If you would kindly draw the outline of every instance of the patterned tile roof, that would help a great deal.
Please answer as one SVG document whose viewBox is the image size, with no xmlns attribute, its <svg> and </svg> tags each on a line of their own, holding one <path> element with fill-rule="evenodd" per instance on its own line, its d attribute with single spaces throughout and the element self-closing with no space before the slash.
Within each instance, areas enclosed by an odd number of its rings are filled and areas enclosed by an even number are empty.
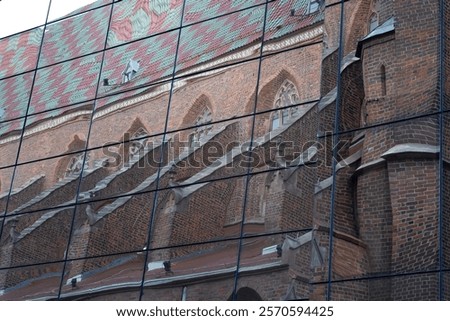
<svg viewBox="0 0 450 321">
<path fill-rule="evenodd" d="M 112 84 L 120 84 L 122 72 L 130 59 L 140 60 L 140 69 L 134 80 L 121 86 L 101 87 L 98 95 L 111 94 L 125 89 L 147 84 L 171 75 L 174 64 L 183 0 L 129 0 L 114 3 L 110 32 L 106 35 L 111 6 L 97 7 L 108 4 L 111 0 L 101 0 L 75 11 L 82 14 L 49 24 L 44 33 L 41 27 L 0 41 L 0 80 L 0 102 L 0 106 L 4 111 L 0 125 L 0 135 L 21 128 L 22 120 L 4 122 L 25 115 L 37 57 L 42 35 L 44 40 L 31 101 L 29 114 L 42 112 L 95 98 L 96 89 L 103 53 L 93 53 L 101 50 L 106 43 L 107 49 L 100 79 L 108 78 Z M 176 70 L 185 70 L 251 44 L 255 44 L 261 40 L 264 16 L 265 0 L 186 0 L 185 10 Z M 268 15 L 264 40 L 273 40 L 313 24 L 323 19 L 322 13 L 305 14 L 301 17 L 290 17 L 290 10 L 295 8 L 298 15 L 306 12 L 310 0 L 276 0 L 268 4 Z M 80 108 L 74 106 L 36 115 L 28 119 L 27 124 L 64 113 L 70 108 Z M 102 105 L 145 91 L 141 89 L 130 93 L 122 93 L 102 100 Z M 81 55 L 87 55 L 81 58 L 74 58 Z M 24 73 L 18 76 L 12 76 L 18 73 Z"/>
</svg>

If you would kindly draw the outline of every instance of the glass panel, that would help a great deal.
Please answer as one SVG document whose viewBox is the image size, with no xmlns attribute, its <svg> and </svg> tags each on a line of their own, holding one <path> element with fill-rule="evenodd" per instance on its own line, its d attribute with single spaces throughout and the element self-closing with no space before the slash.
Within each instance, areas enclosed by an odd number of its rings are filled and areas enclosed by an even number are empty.
<svg viewBox="0 0 450 321">
<path fill-rule="evenodd" d="M 243 192 L 243 178 L 232 178 L 203 183 L 196 182 L 197 175 L 202 175 L 202 171 L 196 175 L 189 175 L 193 168 L 171 168 L 167 173 L 163 168 L 159 186 L 166 188 L 158 193 L 158 200 L 152 235 L 151 248 L 164 248 L 170 246 L 178 246 L 191 243 L 195 244 L 239 236 L 239 224 L 242 220 Z"/>
<path fill-rule="evenodd" d="M 86 102 L 86 105 L 92 105 L 88 101 L 95 98 L 98 80 L 98 74 L 100 70 L 102 54 L 95 54 L 37 70 L 36 77 L 29 114 L 45 111 L 79 103 Z M 60 113 L 64 110 L 59 109 Z"/>
<path fill-rule="evenodd" d="M 300 48 L 292 49 L 292 43 L 284 43 L 279 42 L 277 46 L 273 45 L 273 50 L 288 50 L 274 53 L 261 60 L 261 74 L 259 84 L 259 92 L 256 112 L 262 113 L 257 128 L 257 132 L 258 138 L 261 134 L 269 132 L 270 127 L 268 123 L 269 111 L 273 109 L 278 109 L 272 113 L 274 118 L 283 118 L 280 120 L 273 120 L 272 130 L 276 129 L 282 125 L 286 125 L 290 127 L 296 127 L 301 124 L 297 121 L 306 122 L 308 128 L 314 126 L 314 133 L 311 133 L 308 139 L 317 138 L 317 126 L 319 122 L 316 108 L 320 97 L 320 73 L 314 72 L 321 69 L 322 44 L 306 45 L 307 40 L 297 39 L 295 43 Z M 264 120 L 266 128 L 263 130 L 259 124 Z"/>
<path fill-rule="evenodd" d="M 212 123 L 201 126 L 172 133 L 168 136 L 167 154 L 169 157 L 169 162 L 164 164 L 163 173 L 167 172 L 172 165 L 181 170 L 183 180 L 189 179 L 186 184 L 196 183 L 245 174 L 246 170 L 246 166 L 241 166 L 243 155 L 249 144 L 244 144 L 245 136 L 249 133 L 250 117 L 225 122 L 217 123 Z M 160 186 L 163 187 L 168 181 L 164 181 Z M 194 145 L 189 148 L 189 144 Z"/>
<path fill-rule="evenodd" d="M 0 129 L 2 135 L 9 131 L 15 130 L 15 127 L 9 128 L 14 123 L 5 123 L 5 122 L 25 116 L 27 110 L 34 72 L 30 72 L 24 74 L 1 80 L 0 81 Z"/>
<path fill-rule="evenodd" d="M 442 294 L 443 300 L 449 300 L 450 296 L 450 290 L 448 286 L 448 285 L 450 281 L 450 273 L 446 272 L 444 272 L 442 276 L 443 276 L 443 283 L 444 289 Z"/>
<path fill-rule="evenodd" d="M 27 117 L 26 124 L 26 129 L 22 141 L 19 160 L 19 164 L 27 162 L 37 161 L 44 158 L 59 156 L 84 150 L 86 147 L 86 141 L 89 129 L 89 119 L 92 112 L 92 106 L 80 105 L 75 105 L 68 108 L 54 110 L 49 112 L 44 112 Z M 35 148 L 41 145 L 43 140 L 49 140 L 51 136 L 52 145 L 47 147 Z"/>
<path fill-rule="evenodd" d="M 0 166 L 3 167 L 14 165 L 16 162 L 17 155 L 19 146 L 19 142 L 21 135 L 24 123 L 24 118 L 22 118 L 17 120 L 0 123 L 0 131 L 3 133 L 0 136 L 0 146 L 2 149 L 2 157 L 0 157 Z"/>
<path fill-rule="evenodd" d="M 275 39 L 278 39 L 291 34 L 296 31 L 309 27 L 324 19 L 324 15 L 318 11 L 311 15 L 307 15 L 309 8 L 309 1 L 272 1 L 268 3 L 268 8 L 265 35 L 265 41 L 268 42 Z M 300 38 L 310 38 L 318 35 L 316 28 L 305 32 Z M 266 50 L 277 50 L 281 49 L 279 45 L 268 45 Z M 291 42 L 298 37 L 298 33 L 293 39 L 284 39 L 281 43 Z"/>
<path fill-rule="evenodd" d="M 448 269 L 450 266 L 450 218 L 448 214 L 450 211 L 450 170 L 449 166 L 450 158 L 450 115 L 446 112 L 443 116 L 442 130 L 442 146 L 443 174 L 442 178 L 443 186 L 441 186 L 441 196 L 443 200 L 442 205 L 442 222 L 441 237 L 443 256 L 443 265 L 441 265 L 444 269 Z M 443 98 L 444 98 L 442 110 L 447 111 L 450 107 L 450 46 L 449 31 L 450 7 L 448 4 L 443 7 L 444 38 L 440 41 L 444 41 L 443 46 L 443 63 L 444 67 L 443 74 L 443 84 L 441 84 L 444 93 Z M 450 273 L 443 273 L 443 285 L 443 300 L 450 300 Z"/>
<path fill-rule="evenodd" d="M 161 162 L 165 165 L 168 161 L 170 151 L 167 146 L 171 142 L 162 143 L 163 136 L 148 136 L 145 130 L 146 126 L 142 126 L 138 122 L 134 122 L 134 124 L 124 133 L 122 138 L 116 142 L 107 143 L 100 149 L 89 150 L 89 164 L 103 172 L 103 176 L 90 187 L 90 191 L 95 194 L 97 199 L 113 197 L 127 193 L 140 193 L 146 190 L 154 190 L 157 183 L 159 163 Z M 105 127 L 98 127 L 99 130 Z M 103 135 L 105 140 L 107 135 Z"/>
<path fill-rule="evenodd" d="M 74 227 L 74 236 L 71 240 L 69 251 L 69 259 L 77 259 L 85 257 L 105 256 L 99 262 L 108 261 L 107 256 L 122 253 L 129 253 L 142 250 L 146 246 L 148 230 L 153 204 L 154 193 L 142 193 L 134 196 L 111 198 L 105 198 L 98 192 L 93 192 L 88 190 L 80 194 L 79 200 L 80 204 L 77 206 Z M 100 265 L 96 267 L 101 267 L 105 265 Z"/>
<path fill-rule="evenodd" d="M 249 221 L 245 226 L 245 238 L 242 243 L 240 261 L 238 286 L 234 299 L 238 301 L 269 301 L 308 300 L 310 296 L 310 289 L 309 282 L 312 278 L 311 269 L 311 232 L 280 233 L 262 237 L 256 237 L 264 228 L 264 224 L 259 227 L 257 222 Z"/>
<path fill-rule="evenodd" d="M 334 192 L 334 201 L 333 276 L 334 280 L 347 279 L 368 276 L 377 277 L 392 273 L 411 273 L 438 269 L 438 230 L 439 163 L 437 158 L 438 144 L 438 116 L 431 116 L 368 129 L 363 132 L 340 135 L 336 155 L 336 168 Z M 317 183 L 324 188 L 332 189 L 333 175 L 328 177 Z M 372 290 L 379 293 L 368 299 L 379 300 L 390 299 L 379 295 L 383 290 Z M 375 288 L 383 286 L 373 283 Z"/>
<path fill-rule="evenodd" d="M 231 1 L 209 0 L 186 0 L 184 18 L 183 25 L 191 24 L 217 17 L 218 16 L 225 15 L 254 6 L 259 9 L 264 7 L 265 0 L 237 0 Z"/>
<path fill-rule="evenodd" d="M 11 179 L 13 171 L 13 168 L 0 170 L 0 215 L 3 215 L 6 210 L 7 214 L 12 212 L 20 206 L 28 202 L 44 190 L 45 176 L 42 174 L 28 177 L 29 180 L 23 181 L 21 185 L 13 189 L 10 189 L 11 185 Z M 2 237 L 6 237 L 9 232 L 5 232 Z"/>
<path fill-rule="evenodd" d="M 2 68 L 0 71 L 0 78 L 6 77 L 10 77 L 16 74 L 28 71 L 37 67 L 37 57 L 42 38 L 42 28 L 37 28 L 29 31 L 5 38 L 0 40 L 0 61 Z M 18 82 L 16 86 L 31 86 L 31 81 L 26 83 Z M 0 9 L 0 15 L 8 12 Z M 28 91 L 19 91 L 15 94 L 23 93 Z M 6 3 L 7 2 L 0 3 L 0 8 Z M 3 82 L 7 80 L 2 80 L 0 83 L 4 87 Z M 1 17 L 0 20 L 5 21 Z"/>
<path fill-rule="evenodd" d="M 64 206 L 75 201 L 76 194 L 79 187 L 83 191 L 92 188 L 98 180 L 104 176 L 106 171 L 103 167 L 92 166 L 87 162 L 83 171 L 83 180 L 80 186 L 80 169 L 81 165 L 74 164 L 74 159 L 78 159 L 82 153 L 75 152 L 61 157 L 38 161 L 17 166 L 15 174 L 13 188 L 18 189 L 25 185 L 31 179 L 39 177 L 44 177 L 44 182 L 42 187 L 31 196 L 29 197 L 29 201 L 25 202 L 26 197 L 17 209 L 13 213 L 26 213 L 47 208 L 51 209 L 60 206 Z"/>
<path fill-rule="evenodd" d="M 73 206 L 50 210 L 36 211 L 19 215 L 16 210 L 7 217 L 3 231 L 10 235 L 6 240 L 6 244 L 2 247 L 2 251 L 6 251 L 5 258 L 4 267 L 11 266 L 31 265 L 57 261 L 64 259 L 64 254 L 66 250 L 73 213 Z"/>
<path fill-rule="evenodd" d="M 255 139 L 253 143 L 254 148 L 255 160 L 254 172 L 264 171 L 277 168 L 287 168 L 290 176 L 297 167 L 317 167 L 318 154 L 322 147 L 316 137 L 316 123 L 314 123 L 317 115 L 312 108 L 310 112 L 306 113 L 300 118 L 293 118 L 292 122 L 270 130 L 272 125 L 269 122 L 269 117 L 273 117 L 274 113 L 266 112 L 257 115 L 255 121 L 254 135 Z"/>
<path fill-rule="evenodd" d="M 9 195 L 10 188 L 11 184 L 11 179 L 13 168 L 8 168 L 10 169 L 1 169 L 0 172 L 0 225 L 1 223 L 1 217 L 3 216 L 7 206 Z M 11 205 L 8 204 L 8 207 L 14 207 L 11 203 Z M 0 233 L 2 233 L 1 229 Z"/>
<path fill-rule="evenodd" d="M 189 26 L 182 29 L 177 64 L 177 72 L 192 72 L 195 65 L 195 71 L 201 70 L 200 68 L 209 68 L 220 65 L 226 62 L 230 62 L 242 59 L 249 58 L 254 52 L 253 48 L 233 53 L 234 50 L 240 49 L 248 45 L 256 43 L 255 48 L 257 48 L 261 39 L 264 14 L 264 6 L 250 9 Z M 221 57 L 218 61 L 210 61 L 212 60 Z"/>
<path fill-rule="evenodd" d="M 145 278 L 145 289 L 143 299 L 153 301 L 163 300 L 170 301 L 206 301 L 210 300 L 223 301 L 229 299 L 233 289 L 234 281 L 234 272 L 236 268 L 237 256 L 237 241 L 222 241 L 224 242 L 205 243 L 200 245 L 182 246 L 173 247 L 159 250 L 150 250 Z M 201 282 L 194 281 L 201 279 Z"/>
<path fill-rule="evenodd" d="M 98 51 L 104 48 L 106 37 L 109 17 L 111 8 L 107 6 L 86 13 L 52 23 L 47 25 L 39 65 L 41 67 L 72 58 Z M 52 3 L 52 8 L 58 9 Z"/>
<path fill-rule="evenodd" d="M 63 267 L 63 263 L 55 263 L 53 264 L 42 264 L 25 267 L 13 267 L 6 269 L 0 268 L 0 300 L 5 301 L 47 300 L 57 299 Z M 6 255 L 10 260 L 11 258 L 11 253 L 4 253 L 0 258 L 4 260 Z M 12 259 L 15 259 L 13 254 Z"/>
<path fill-rule="evenodd" d="M 443 162 L 443 175 L 442 179 L 443 185 L 441 188 L 443 202 L 442 203 L 442 226 L 441 235 L 442 241 L 443 261 L 443 268 L 447 270 L 450 266 L 450 217 L 446 214 L 450 212 L 450 169 L 449 165 L 450 159 L 450 115 L 446 113 L 443 118 L 442 154 Z M 447 273 L 446 277 L 445 286 L 448 287 L 449 276 Z M 450 293 L 446 294 L 450 296 Z"/>
<path fill-rule="evenodd" d="M 163 85 L 149 87 L 146 93 L 139 90 L 134 90 L 126 93 L 127 98 L 119 100 L 120 98 L 124 98 L 122 94 L 112 96 L 105 98 L 99 99 L 96 104 L 96 112 L 94 116 L 89 143 L 90 147 L 96 149 L 110 145 L 112 149 L 116 148 L 120 148 L 119 144 L 127 143 L 131 140 L 130 145 L 134 145 L 139 142 L 146 143 L 161 141 L 163 132 L 165 127 L 166 113 L 169 98 L 167 93 L 162 90 Z M 97 157 L 106 157 L 104 154 Z M 155 91 L 163 94 L 159 95 Z"/>
<path fill-rule="evenodd" d="M 420 273 L 422 274 L 399 276 L 395 276 L 391 278 L 392 290 L 392 300 L 399 301 L 405 300 L 418 301 L 434 301 L 439 300 L 439 277 L 438 273 Z"/>
<path fill-rule="evenodd" d="M 144 252 L 137 252 L 121 255 L 112 255 L 96 258 L 81 257 L 73 260 L 69 260 L 66 267 L 61 294 L 61 298 L 68 300 L 99 301 L 138 301 L 140 293 L 139 287 L 141 283 L 144 263 Z M 86 238 L 82 235 L 79 235 L 80 238 Z M 120 291 L 113 291 L 120 289 Z"/>
<path fill-rule="evenodd" d="M 111 97 L 112 101 L 128 97 L 132 94 L 155 91 L 155 88 L 149 87 L 153 82 L 163 86 L 167 81 L 167 77 L 171 75 L 174 67 L 174 61 L 179 31 L 173 31 L 135 42 L 106 51 L 103 69 L 101 77 L 103 88 L 98 92 L 103 96 L 121 93 L 117 96 Z M 170 88 L 170 84 L 157 89 L 165 91 Z M 140 87 L 138 91 L 129 91 Z"/>
<path fill-rule="evenodd" d="M 108 36 L 108 47 L 112 47 L 156 34 L 164 33 L 175 28 L 179 28 L 181 23 L 181 17 L 183 1 L 156 0 L 147 0 L 143 1 L 139 0 L 131 0 L 129 1 L 114 3 L 114 8 L 111 26 Z M 152 43 L 152 46 L 158 51 L 162 43 L 167 44 L 171 42 L 176 46 L 176 41 L 169 32 L 160 36 L 157 44 Z M 178 31 L 174 33 L 178 35 Z M 147 41 L 151 41 L 149 38 Z"/>
<path fill-rule="evenodd" d="M 199 125 L 204 124 L 210 121 L 220 123 L 212 124 L 213 131 L 226 125 L 230 119 L 236 118 L 252 113 L 254 108 L 254 96 L 256 88 L 258 63 L 255 61 L 242 63 L 219 70 L 216 66 L 204 66 L 213 71 L 207 71 L 197 74 L 191 76 L 187 75 L 182 77 L 174 83 L 174 89 L 169 113 L 168 128 L 169 131 L 179 130 Z M 165 110 L 161 110 L 160 114 L 165 116 Z M 200 71 L 204 67 L 199 67 Z"/>
</svg>

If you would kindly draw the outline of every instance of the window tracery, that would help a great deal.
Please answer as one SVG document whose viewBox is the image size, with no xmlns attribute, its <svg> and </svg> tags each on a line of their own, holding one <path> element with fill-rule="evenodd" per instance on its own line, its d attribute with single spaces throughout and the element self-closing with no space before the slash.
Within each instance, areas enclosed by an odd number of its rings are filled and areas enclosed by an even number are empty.
<svg viewBox="0 0 450 321">
<path fill-rule="evenodd" d="M 144 129 L 141 127 L 130 137 L 129 152 L 130 157 L 131 157 L 139 153 L 144 147 L 147 141 L 147 139 L 146 138 L 140 139 L 139 138 L 143 137 L 148 136 L 148 132 Z"/>
<path fill-rule="evenodd" d="M 300 101 L 297 89 L 295 85 L 289 80 L 285 80 L 278 91 L 275 99 L 274 106 L 276 109 L 290 106 L 294 106 L 293 107 L 281 109 L 276 111 L 272 113 L 271 120 L 271 130 L 278 128 L 281 124 L 285 125 L 289 123 L 298 115 L 299 111 L 299 107 L 294 105 L 297 105 Z"/>
<path fill-rule="evenodd" d="M 189 147 L 194 147 L 196 143 L 206 136 L 211 132 L 213 126 L 212 125 L 202 126 L 208 124 L 212 122 L 212 116 L 211 111 L 207 108 L 203 110 L 203 111 L 197 118 L 194 125 L 197 126 L 194 130 L 189 136 Z"/>
<path fill-rule="evenodd" d="M 80 153 L 80 154 L 75 155 L 70 159 L 65 173 L 65 177 L 77 175 L 82 171 L 83 164 L 84 158 L 84 153 Z M 88 166 L 88 155 L 86 155 L 85 168 L 85 170 Z"/>
</svg>

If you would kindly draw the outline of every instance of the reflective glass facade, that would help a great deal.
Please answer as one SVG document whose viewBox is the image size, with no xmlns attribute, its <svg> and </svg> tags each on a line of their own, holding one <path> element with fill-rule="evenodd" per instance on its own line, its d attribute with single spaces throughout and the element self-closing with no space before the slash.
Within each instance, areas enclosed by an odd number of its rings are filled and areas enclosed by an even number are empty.
<svg viewBox="0 0 450 321">
<path fill-rule="evenodd" d="M 0 300 L 449 300 L 450 212 L 448 117 L 450 90 L 449 4 L 442 0 L 398 2 L 387 0 L 232 0 L 99 0 L 59 19 L 51 7 L 41 9 L 48 14 L 41 25 L 0 40 Z"/>
</svg>

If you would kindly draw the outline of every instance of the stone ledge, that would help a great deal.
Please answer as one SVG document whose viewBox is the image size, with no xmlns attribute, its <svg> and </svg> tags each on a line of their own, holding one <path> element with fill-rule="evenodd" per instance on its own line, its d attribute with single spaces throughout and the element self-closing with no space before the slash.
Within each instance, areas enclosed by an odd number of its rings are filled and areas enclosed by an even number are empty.
<svg viewBox="0 0 450 321">
<path fill-rule="evenodd" d="M 382 158 L 387 159 L 400 155 L 405 156 L 411 156 L 415 157 L 420 156 L 435 158 L 439 153 L 439 148 L 440 147 L 426 144 L 400 144 L 393 147 L 386 152 L 381 155 Z"/>
<path fill-rule="evenodd" d="M 346 167 L 354 163 L 360 159 L 361 159 L 362 155 L 362 151 L 358 149 L 358 151 L 351 155 L 347 158 L 343 160 L 336 165 L 335 172 L 336 173 L 341 169 Z M 315 194 L 317 194 L 329 187 L 332 186 L 333 182 L 333 175 L 318 183 L 315 187 Z"/>
</svg>

